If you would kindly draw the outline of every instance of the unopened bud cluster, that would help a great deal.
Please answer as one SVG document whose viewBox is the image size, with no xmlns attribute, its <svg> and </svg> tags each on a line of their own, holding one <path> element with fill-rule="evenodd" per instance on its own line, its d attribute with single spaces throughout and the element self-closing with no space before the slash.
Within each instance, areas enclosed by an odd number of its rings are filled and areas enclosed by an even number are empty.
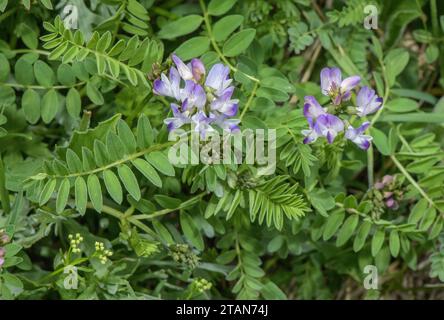
<svg viewBox="0 0 444 320">
<path fill-rule="evenodd" d="M 212 283 L 203 278 L 199 278 L 195 280 L 194 280 L 192 284 L 193 287 L 200 293 L 202 293 L 212 288 Z"/>
<path fill-rule="evenodd" d="M 193 269 L 198 265 L 199 259 L 197 255 L 193 253 L 189 246 L 186 244 L 174 244 L 169 246 L 169 247 L 171 251 L 171 255 L 174 260 L 179 263 L 182 263 L 188 266 L 192 269 Z"/>
<path fill-rule="evenodd" d="M 104 243 L 95 241 L 95 247 L 96 253 L 101 263 L 104 264 L 107 262 L 109 257 L 113 255 L 113 252 L 110 250 L 105 249 Z"/>
<path fill-rule="evenodd" d="M 79 246 L 83 241 L 84 240 L 82 236 L 78 233 L 75 236 L 71 234 L 69 234 L 68 238 L 70 241 L 70 246 L 73 253 L 79 253 L 81 252 L 81 248 L 80 250 Z"/>
<path fill-rule="evenodd" d="M 399 176 L 385 175 L 380 181 L 376 182 L 370 196 L 373 202 L 374 207 L 378 214 L 378 216 L 382 213 L 387 209 L 396 210 L 399 208 L 399 203 L 403 197 L 403 187 L 402 189 L 403 179 Z"/>
<path fill-rule="evenodd" d="M 4 229 L 1 229 L 0 232 L 0 269 L 1 269 L 5 261 L 5 257 L 6 251 L 4 247 L 2 246 L 10 242 L 10 237 L 6 234 Z"/>
</svg>

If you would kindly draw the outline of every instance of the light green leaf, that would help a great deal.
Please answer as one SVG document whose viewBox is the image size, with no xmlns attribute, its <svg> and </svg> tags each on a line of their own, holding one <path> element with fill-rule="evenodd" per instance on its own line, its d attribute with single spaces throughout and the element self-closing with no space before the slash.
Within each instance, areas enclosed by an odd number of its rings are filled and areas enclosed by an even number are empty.
<svg viewBox="0 0 444 320">
<path fill-rule="evenodd" d="M 83 177 L 79 176 L 78 176 L 75 181 L 75 203 L 76 207 L 78 210 L 82 215 L 84 214 L 86 210 L 87 200 L 87 186 Z"/>
<path fill-rule="evenodd" d="M 118 174 L 121 180 L 125 187 L 125 188 L 133 198 L 137 201 L 141 198 L 141 195 L 138 183 L 136 178 L 134 174 L 131 170 L 127 165 L 124 164 L 118 167 Z"/>
<path fill-rule="evenodd" d="M 41 114 L 42 120 L 46 123 L 48 123 L 52 121 L 56 115 L 58 111 L 59 105 L 59 101 L 57 92 L 53 89 L 47 91 L 42 100 Z"/>
<path fill-rule="evenodd" d="M 174 176 L 175 172 L 174 168 L 171 164 L 167 156 L 161 152 L 159 151 L 149 153 L 146 157 L 146 160 L 152 165 L 159 171 L 164 174 L 168 176 Z"/>
<path fill-rule="evenodd" d="M 27 89 L 24 93 L 22 97 L 22 106 L 25 116 L 26 120 L 32 124 L 36 124 L 40 117 L 41 100 L 40 96 L 37 92 L 32 89 Z"/>
<path fill-rule="evenodd" d="M 157 36 L 162 39 L 173 39 L 190 33 L 196 30 L 201 24 L 203 20 L 201 16 L 192 14 L 194 15 L 189 15 L 178 19 L 178 20 L 173 21 L 162 26 L 162 27 Z"/>
<path fill-rule="evenodd" d="M 211 0 L 208 6 L 208 12 L 209 14 L 214 16 L 218 16 L 222 15 L 228 11 L 233 7 L 236 2 L 236 0 Z"/>
<path fill-rule="evenodd" d="M 132 163 L 148 180 L 156 186 L 158 187 L 162 187 L 162 181 L 157 173 L 151 165 L 146 161 L 142 159 L 136 159 L 132 161 Z"/>
<path fill-rule="evenodd" d="M 47 181 L 40 195 L 39 204 L 41 206 L 48 202 L 48 201 L 52 195 L 56 186 L 57 180 L 55 179 L 51 179 Z"/>
<path fill-rule="evenodd" d="M 197 57 L 203 54 L 208 50 L 210 43 L 210 39 L 205 36 L 199 36 L 190 39 L 181 44 L 175 51 L 176 55 L 180 57 L 181 59 L 186 60 Z"/>
<path fill-rule="evenodd" d="M 101 212 L 102 210 L 103 203 L 102 192 L 99 180 L 97 176 L 95 175 L 89 175 L 87 179 L 87 185 L 89 197 L 91 200 L 92 204 L 94 208 L 97 212 Z"/>
<path fill-rule="evenodd" d="M 384 242 L 385 237 L 385 233 L 383 229 L 378 229 L 374 235 L 372 239 L 371 246 L 371 252 L 373 257 L 375 257 L 379 252 Z"/>
<path fill-rule="evenodd" d="M 229 38 L 225 43 L 223 47 L 223 52 L 225 56 L 229 57 L 233 57 L 238 55 L 244 52 L 250 45 L 254 38 L 256 34 L 256 29 L 248 28 L 236 33 Z"/>
<path fill-rule="evenodd" d="M 67 110 L 70 116 L 74 118 L 79 118 L 79 116 L 81 109 L 81 98 L 79 93 L 75 88 L 71 88 L 68 92 L 66 99 L 66 104 Z"/>
<path fill-rule="evenodd" d="M 51 67 L 50 67 L 44 62 L 40 60 L 37 60 L 34 64 L 34 71 L 35 77 L 38 83 L 43 86 L 46 87 L 50 87 L 54 85 L 56 77 Z"/>
<path fill-rule="evenodd" d="M 70 183 L 68 178 L 64 178 L 64 179 L 60 185 L 57 196 L 56 203 L 56 212 L 60 214 L 61 213 L 62 213 L 67 203 L 68 198 L 70 189 Z"/>
<path fill-rule="evenodd" d="M 204 244 L 202 236 L 193 219 L 192 218 L 189 214 L 185 212 L 181 212 L 180 215 L 180 224 L 185 236 L 193 246 L 195 246 L 197 249 L 202 251 L 204 248 Z"/>
<path fill-rule="evenodd" d="M 104 183 L 105 181 L 105 186 L 108 192 L 115 202 L 116 201 L 120 205 L 123 199 L 123 195 L 122 188 L 118 179 L 116 175 L 110 170 L 105 170 L 103 173 Z"/>
</svg>

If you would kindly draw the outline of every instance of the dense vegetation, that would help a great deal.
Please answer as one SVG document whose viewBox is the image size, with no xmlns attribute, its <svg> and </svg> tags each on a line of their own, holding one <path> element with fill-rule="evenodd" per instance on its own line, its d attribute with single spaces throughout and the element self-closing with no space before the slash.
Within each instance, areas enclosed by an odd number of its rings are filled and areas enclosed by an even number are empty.
<svg viewBox="0 0 444 320">
<path fill-rule="evenodd" d="M 444 298 L 444 153 L 443 149 L 444 117 L 444 3 L 436 0 L 363 1 L 317 0 L 0 0 L 0 298 L 7 299 L 284 299 Z M 276 152 L 275 168 L 268 173 L 264 163 L 172 163 L 169 153 L 174 143 L 167 135 L 180 128 L 185 135 L 196 133 L 202 138 L 224 129 L 234 135 L 245 129 L 276 133 L 276 141 L 265 138 L 266 152 Z M 369 274 L 366 266 L 376 266 L 377 274 Z M 364 286 L 370 275 L 372 287 Z"/>
</svg>

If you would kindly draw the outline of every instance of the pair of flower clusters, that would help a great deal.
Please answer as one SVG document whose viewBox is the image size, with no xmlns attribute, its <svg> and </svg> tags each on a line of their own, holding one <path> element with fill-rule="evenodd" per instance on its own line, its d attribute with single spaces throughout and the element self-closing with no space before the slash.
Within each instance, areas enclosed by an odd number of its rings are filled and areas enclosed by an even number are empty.
<svg viewBox="0 0 444 320">
<path fill-rule="evenodd" d="M 10 240 L 9 236 L 7 235 L 3 229 L 1 229 L 0 232 L 0 270 L 3 265 L 5 261 L 5 257 L 6 251 L 3 245 L 7 244 Z"/>
<path fill-rule="evenodd" d="M 352 90 L 358 86 L 360 82 L 360 76 L 352 76 L 342 80 L 341 70 L 337 68 L 325 68 L 321 70 L 321 85 L 322 93 L 331 98 L 331 105 L 325 108 L 321 106 L 313 96 L 306 96 L 304 106 L 304 114 L 309 124 L 309 129 L 301 131 L 305 137 L 304 144 L 315 142 L 320 137 L 325 137 L 330 145 L 340 133 L 344 132 L 345 138 L 353 142 L 362 149 L 367 150 L 370 146 L 372 137 L 364 133 L 371 124 L 367 121 L 363 122 L 360 126 L 356 128 L 351 125 L 352 120 L 344 120 L 339 117 L 340 114 L 347 114 L 360 117 L 364 117 L 375 112 L 381 108 L 383 103 L 382 98 L 377 96 L 374 90 L 364 85 L 356 95 L 356 108 L 345 105 L 352 98 Z"/>
<path fill-rule="evenodd" d="M 169 78 L 165 74 L 161 74 L 161 78 L 154 81 L 153 88 L 155 94 L 168 97 L 175 99 L 177 103 L 171 103 L 171 107 L 173 116 L 164 120 L 169 131 L 177 129 L 186 124 L 191 124 L 194 131 L 199 132 L 201 137 L 205 138 L 206 133 L 215 131 L 214 125 L 230 132 L 239 131 L 238 125 L 240 121 L 236 119 L 230 119 L 238 113 L 238 99 L 231 99 L 234 91 L 234 86 L 230 86 L 232 79 L 229 78 L 230 69 L 221 63 L 215 64 L 210 70 L 207 76 L 203 62 L 198 59 L 192 59 L 190 63 L 186 64 L 173 53 L 172 59 L 176 67 L 172 66 L 169 71 Z"/>
</svg>

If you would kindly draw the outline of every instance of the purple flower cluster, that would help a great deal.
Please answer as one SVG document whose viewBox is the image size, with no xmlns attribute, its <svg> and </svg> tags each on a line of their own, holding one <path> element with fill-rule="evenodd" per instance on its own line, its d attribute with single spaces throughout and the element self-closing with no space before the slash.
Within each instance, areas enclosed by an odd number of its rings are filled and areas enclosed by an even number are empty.
<svg viewBox="0 0 444 320">
<path fill-rule="evenodd" d="M 321 72 L 321 90 L 323 94 L 331 98 L 332 105 L 328 110 L 320 105 L 314 96 L 306 96 L 303 111 L 309 125 L 309 129 L 301 131 L 305 137 L 304 144 L 315 142 L 320 137 L 325 137 L 330 145 L 340 133 L 344 132 L 344 137 L 356 144 L 360 148 L 365 150 L 369 148 L 372 138 L 364 133 L 370 125 L 369 121 L 363 122 L 359 127 L 355 128 L 351 125 L 349 121 L 345 121 L 337 116 L 344 110 L 345 103 L 351 99 L 353 89 L 359 85 L 360 81 L 360 76 L 352 76 L 342 80 L 341 70 L 337 68 L 324 68 Z M 360 117 L 364 117 L 375 112 L 382 107 L 382 99 L 376 95 L 375 91 L 368 87 L 364 86 L 359 91 L 356 96 L 356 107 L 353 108 L 352 113 Z"/>
<path fill-rule="evenodd" d="M 155 94 L 173 98 L 176 102 L 171 104 L 173 116 L 164 120 L 169 131 L 179 128 L 186 124 L 191 124 L 192 128 L 204 138 L 207 132 L 215 131 L 214 125 L 230 132 L 239 131 L 239 120 L 230 118 L 237 114 L 238 108 L 238 99 L 231 99 L 234 91 L 234 86 L 230 86 L 232 79 L 229 78 L 230 69 L 224 65 L 219 63 L 214 65 L 210 70 L 207 76 L 205 68 L 201 60 L 197 59 L 192 59 L 190 63 L 186 64 L 173 53 L 172 58 L 175 65 L 170 68 L 169 76 L 162 74 L 160 79 L 155 80 L 153 85 Z"/>
<path fill-rule="evenodd" d="M 5 261 L 5 256 L 6 252 L 4 248 L 4 247 L 1 246 L 7 244 L 10 240 L 9 236 L 8 235 L 4 233 L 4 230 L 0 230 L 0 270 L 3 265 Z"/>
</svg>

